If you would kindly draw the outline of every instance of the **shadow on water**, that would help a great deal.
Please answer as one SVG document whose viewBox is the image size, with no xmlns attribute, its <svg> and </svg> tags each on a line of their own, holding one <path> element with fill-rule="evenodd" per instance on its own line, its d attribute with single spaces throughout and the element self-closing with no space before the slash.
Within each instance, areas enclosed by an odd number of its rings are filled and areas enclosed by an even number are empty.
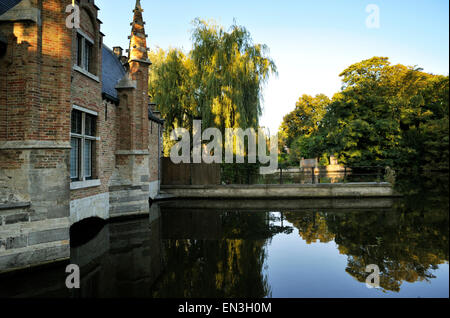
<svg viewBox="0 0 450 318">
<path fill-rule="evenodd" d="M 389 202 L 352 200 L 348 202 L 301 200 L 281 201 L 174 201 L 151 205 L 149 217 L 105 223 L 91 220 L 79 224 L 71 230 L 71 263 L 80 265 L 81 289 L 69 290 L 65 287 L 65 264 L 39 269 L 37 273 L 23 273 L 0 278 L 0 297 L 215 297 L 219 298 L 238 297 L 277 297 L 289 281 L 280 281 L 275 289 L 275 273 L 281 268 L 292 277 L 313 277 L 322 275 L 316 267 L 324 266 L 333 267 L 344 257 L 344 265 L 337 269 L 341 278 L 348 282 L 347 291 L 333 296 L 344 297 L 353 295 L 355 278 L 359 286 L 364 286 L 367 275 L 364 268 L 369 264 L 377 264 L 380 268 L 380 288 L 387 292 L 401 295 L 406 283 L 417 285 L 423 282 L 433 283 L 439 280 L 435 271 L 443 264 L 448 265 L 449 243 L 449 215 L 448 186 L 442 185 L 442 177 L 435 182 L 398 184 L 406 194 L 404 198 Z M 322 256 L 333 261 L 325 264 L 311 264 L 305 267 L 299 266 L 308 263 L 308 251 L 318 246 L 329 246 Z M 294 297 L 301 295 L 308 297 L 308 289 L 299 285 L 293 292 L 286 288 L 282 294 Z M 274 262 L 274 241 L 282 243 L 281 251 L 275 251 L 286 261 L 279 263 Z M 439 289 L 433 295 L 448 297 L 448 280 L 446 289 Z"/>
<path fill-rule="evenodd" d="M 93 218 L 88 218 L 76 223 L 70 227 L 70 244 L 71 248 L 75 248 L 79 246 L 83 245 L 94 239 L 106 224 L 104 220 L 100 218 L 92 217 Z"/>
</svg>

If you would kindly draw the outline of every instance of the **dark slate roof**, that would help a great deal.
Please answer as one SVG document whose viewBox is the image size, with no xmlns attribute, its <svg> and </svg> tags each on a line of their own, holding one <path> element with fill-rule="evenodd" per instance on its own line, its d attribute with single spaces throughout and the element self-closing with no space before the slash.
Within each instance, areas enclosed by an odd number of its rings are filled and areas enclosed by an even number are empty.
<svg viewBox="0 0 450 318">
<path fill-rule="evenodd" d="M 1 0 L 0 3 L 0 15 L 2 15 L 9 10 L 15 6 L 22 1 L 20 0 Z"/>
<path fill-rule="evenodd" d="M 115 88 L 116 84 L 124 77 L 126 73 L 122 64 L 116 56 L 111 49 L 104 45 L 103 44 L 102 51 L 102 92 L 106 97 L 114 100 L 118 99 L 117 91 Z"/>
<path fill-rule="evenodd" d="M 151 109 L 151 108 L 153 104 L 150 103 L 148 106 L 148 114 L 149 120 L 153 121 L 154 122 L 158 123 L 162 125 L 164 124 L 164 120 L 159 118 L 154 115 Z"/>
</svg>

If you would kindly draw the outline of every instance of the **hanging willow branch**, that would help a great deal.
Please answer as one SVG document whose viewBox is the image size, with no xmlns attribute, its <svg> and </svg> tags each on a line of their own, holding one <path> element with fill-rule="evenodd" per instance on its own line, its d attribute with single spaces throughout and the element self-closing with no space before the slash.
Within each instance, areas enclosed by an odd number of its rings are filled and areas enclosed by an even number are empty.
<svg viewBox="0 0 450 318">
<path fill-rule="evenodd" d="M 192 34 L 193 49 L 186 55 L 180 49 L 171 49 L 166 52 L 160 49 L 151 53 L 153 64 L 150 76 L 150 94 L 169 125 L 166 125 L 166 134 L 176 127 L 192 128 L 192 118 L 202 118 L 202 127 L 215 127 L 224 132 L 225 128 L 257 128 L 262 110 L 261 104 L 263 87 L 270 75 L 277 73 L 275 62 L 268 56 L 268 46 L 260 44 L 253 44 L 250 34 L 245 28 L 234 23 L 226 33 L 221 26 L 197 18 L 193 23 L 194 27 Z"/>
</svg>

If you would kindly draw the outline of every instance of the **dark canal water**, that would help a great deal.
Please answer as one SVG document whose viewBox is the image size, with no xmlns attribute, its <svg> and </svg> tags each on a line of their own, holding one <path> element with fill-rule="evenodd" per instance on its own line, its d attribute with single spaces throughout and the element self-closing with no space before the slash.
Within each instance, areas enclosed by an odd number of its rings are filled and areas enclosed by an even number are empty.
<svg viewBox="0 0 450 318">
<path fill-rule="evenodd" d="M 433 188 L 417 191 L 406 191 L 407 197 L 396 200 L 384 199 L 372 200 L 218 201 L 177 201 L 151 205 L 149 217 L 78 227 L 72 231 L 71 263 L 80 265 L 81 271 L 81 289 L 69 291 L 65 286 L 66 264 L 0 277 L 0 297 L 242 297 L 449 297 L 449 202 L 445 187 L 444 192 Z M 371 263 L 380 268 L 380 288 L 366 287 L 366 267 Z"/>
</svg>

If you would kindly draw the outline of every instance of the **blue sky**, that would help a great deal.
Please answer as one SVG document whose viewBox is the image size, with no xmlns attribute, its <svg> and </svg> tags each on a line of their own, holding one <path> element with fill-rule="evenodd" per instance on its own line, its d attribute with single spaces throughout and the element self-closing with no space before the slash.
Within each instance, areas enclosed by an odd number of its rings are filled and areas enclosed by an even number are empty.
<svg viewBox="0 0 450 318">
<path fill-rule="evenodd" d="M 291 0 L 245 0 L 211 1 L 202 0 L 174 1 L 141 0 L 148 39 L 148 44 L 152 49 L 159 47 L 166 49 L 170 47 L 182 48 L 187 52 L 191 47 L 191 22 L 197 17 L 207 20 L 213 19 L 227 30 L 235 18 L 237 24 L 245 26 L 251 34 L 254 42 L 267 44 L 278 68 L 278 77 L 272 77 L 264 89 L 264 111 L 260 125 L 269 127 L 271 133 L 276 133 L 284 115 L 294 109 L 295 103 L 302 94 L 314 94 L 323 93 L 330 97 L 341 88 L 339 73 L 353 63 L 375 56 L 387 56 L 393 64 L 400 63 L 406 65 L 417 65 L 432 73 L 449 75 L 449 4 L 447 0 L 371 0 L 367 1 L 351 0 L 319 0 L 315 1 Z M 135 0 L 97 0 L 96 4 L 100 7 L 99 17 L 103 22 L 102 31 L 106 35 L 103 42 L 110 47 L 118 45 L 128 49 L 127 38 L 131 30 L 130 24 Z M 380 16 L 380 28 L 370 28 L 365 25 L 368 14 L 365 7 L 370 4 L 378 5 Z"/>
</svg>

